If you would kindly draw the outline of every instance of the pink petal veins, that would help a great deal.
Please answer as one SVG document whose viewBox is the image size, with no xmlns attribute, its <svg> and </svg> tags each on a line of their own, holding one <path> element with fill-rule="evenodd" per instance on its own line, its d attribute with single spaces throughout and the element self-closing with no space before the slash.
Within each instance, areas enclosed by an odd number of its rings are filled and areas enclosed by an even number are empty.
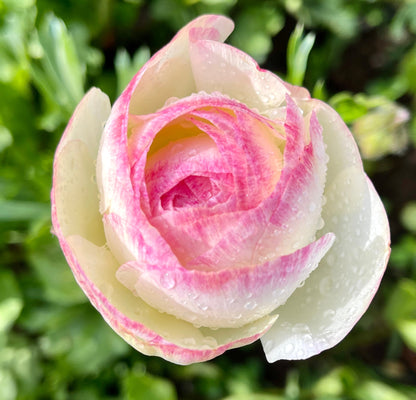
<svg viewBox="0 0 416 400">
<path fill-rule="evenodd" d="M 177 263 L 171 264 L 162 259 L 152 265 L 147 262 L 130 262 L 121 266 L 117 273 L 117 278 L 134 293 L 149 304 L 162 311 L 199 326 L 205 326 L 213 328 L 238 327 L 256 320 L 270 313 L 284 303 L 318 265 L 321 259 L 331 246 L 334 240 L 334 235 L 328 234 L 317 241 L 293 253 L 257 266 L 252 266 L 235 269 L 226 269 L 208 272 L 187 270 Z"/>
<path fill-rule="evenodd" d="M 93 304 L 113 329 L 131 345 L 142 353 L 149 355 L 156 355 L 177 364 L 187 364 L 209 360 L 221 354 L 228 349 L 245 345 L 253 342 L 266 332 L 275 321 L 277 316 L 268 316 L 238 329 L 223 329 L 214 331 L 209 329 L 199 329 L 190 324 L 167 315 L 160 313 L 136 297 L 115 279 L 115 272 L 118 266 L 117 262 L 106 248 L 96 246 L 80 236 L 72 236 L 63 242 L 63 248 L 68 261 L 79 284 Z"/>
</svg>

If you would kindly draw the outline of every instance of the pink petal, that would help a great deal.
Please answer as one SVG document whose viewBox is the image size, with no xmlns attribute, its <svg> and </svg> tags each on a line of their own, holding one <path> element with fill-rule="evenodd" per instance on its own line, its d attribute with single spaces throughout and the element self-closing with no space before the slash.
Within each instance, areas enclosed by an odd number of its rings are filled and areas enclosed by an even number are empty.
<svg viewBox="0 0 416 400">
<path fill-rule="evenodd" d="M 326 163 L 327 159 L 322 138 L 322 131 L 314 116 L 310 116 L 310 143 L 305 146 L 305 138 L 303 120 L 295 104 L 289 100 L 288 105 L 286 126 L 287 130 L 287 140 L 284 155 L 284 166 L 279 180 L 273 193 L 256 208 L 245 212 L 231 223 L 227 220 L 228 226 L 233 228 L 225 232 L 220 241 L 216 243 L 214 247 L 190 262 L 191 265 L 205 265 L 214 268 L 230 265 L 257 263 L 289 253 L 308 244 L 313 240 L 320 221 L 323 191 L 325 184 Z M 238 252 L 238 261 L 234 258 Z M 217 265 L 220 259 L 222 264 Z"/>
<path fill-rule="evenodd" d="M 156 355 L 177 364 L 188 364 L 208 360 L 221 354 L 228 349 L 245 345 L 251 343 L 256 340 L 269 329 L 276 319 L 276 316 L 268 316 L 238 329 L 222 329 L 214 331 L 207 328 L 199 329 L 186 322 L 178 320 L 174 317 L 160 313 L 136 297 L 115 279 L 115 272 L 118 267 L 118 263 L 106 248 L 96 246 L 87 240 L 79 236 L 72 236 L 62 243 L 68 261 L 79 284 L 93 304 L 113 329 L 131 345 L 142 353 L 149 355 Z"/>
<path fill-rule="evenodd" d="M 124 197 L 122 193 L 113 190 L 113 186 L 121 186 L 129 192 L 129 170 L 127 156 L 127 130 L 130 113 L 140 115 L 151 113 L 162 107 L 166 100 L 172 97 L 185 97 L 196 91 L 192 75 L 188 53 L 189 41 L 189 32 L 197 30 L 200 38 L 206 34 L 208 38 L 213 38 L 213 30 L 217 31 L 216 37 L 220 40 L 225 40 L 233 29 L 233 22 L 224 16 L 204 15 L 194 20 L 178 32 L 169 44 L 156 53 L 134 77 L 126 89 L 113 106 L 110 117 L 107 123 L 103 136 L 100 153 L 97 162 L 97 181 L 101 195 L 101 211 L 103 212 L 109 208 L 111 204 L 119 204 Z"/>
<path fill-rule="evenodd" d="M 206 248 L 195 246 L 196 242 L 205 244 L 214 242 L 214 238 L 204 242 L 204 232 L 199 239 L 193 230 L 189 236 L 184 236 L 188 226 L 206 216 L 223 214 L 232 212 L 236 207 L 245 209 L 257 204 L 272 191 L 280 173 L 279 138 L 270 125 L 269 121 L 258 116 L 244 106 L 231 100 L 217 96 L 195 95 L 189 98 L 179 101 L 153 115 L 152 118 L 136 119 L 128 145 L 129 159 L 124 156 L 126 140 L 121 148 L 117 148 L 118 143 L 106 143 L 110 148 L 102 146 L 101 155 L 105 154 L 106 166 L 113 163 L 117 178 L 108 189 L 109 195 L 104 197 L 112 198 L 111 206 L 105 213 L 117 214 L 122 221 L 128 221 L 137 230 L 137 234 L 160 242 L 160 236 L 149 223 L 157 227 L 163 238 L 168 241 L 179 257 L 183 254 L 189 254 L 188 258 L 206 251 Z M 165 181 L 152 183 L 149 169 L 147 174 L 150 180 L 147 189 L 141 184 L 147 180 L 145 174 L 148 153 L 158 133 L 163 134 L 172 121 L 181 121 L 182 116 L 188 116 L 201 133 L 204 129 L 216 145 L 223 161 L 218 163 L 218 172 L 227 174 L 225 169 L 220 165 L 230 165 L 230 171 L 233 175 L 233 184 L 239 186 L 234 192 L 239 196 L 237 200 L 232 200 L 236 195 L 232 194 L 222 208 L 212 207 L 184 210 L 176 214 L 166 211 L 159 216 L 162 208 L 154 215 L 157 206 L 149 196 L 149 189 L 153 191 L 152 196 L 158 196 L 158 191 L 154 192 L 153 186 L 162 190 L 167 183 L 172 186 L 186 169 L 186 163 L 182 162 L 184 171 L 175 173 Z M 144 250 L 133 246 L 134 240 L 124 240 L 132 253 L 139 257 Z M 232 228 L 230 221 L 223 218 L 223 229 L 219 229 L 216 234 L 218 241 L 226 227 Z M 165 161 L 166 166 L 174 170 L 176 157 Z M 214 231 L 206 224 L 210 237 Z M 146 245 L 153 247 L 155 242 L 149 240 Z M 248 131 L 235 129 L 235 126 L 241 126 Z M 179 159 L 186 153 L 177 152 Z M 216 112 L 209 112 L 209 106 Z M 223 110 L 230 110 L 234 116 Z M 124 239 L 127 233 L 120 233 Z M 183 139 L 175 144 L 182 144 Z M 256 136 L 251 134 L 256 131 Z M 197 140 L 189 138 L 185 140 Z"/>
<path fill-rule="evenodd" d="M 196 325 L 214 328 L 239 327 L 256 320 L 270 313 L 286 301 L 298 287 L 318 265 L 321 259 L 331 246 L 334 240 L 334 235 L 328 234 L 317 241 L 291 254 L 257 266 L 225 269 L 218 271 L 205 272 L 196 270 L 187 270 L 177 263 L 166 262 L 162 258 L 151 265 L 147 260 L 125 263 L 117 272 L 117 278 L 136 295 L 159 310 L 175 316 L 181 320 L 188 321 Z"/>
</svg>

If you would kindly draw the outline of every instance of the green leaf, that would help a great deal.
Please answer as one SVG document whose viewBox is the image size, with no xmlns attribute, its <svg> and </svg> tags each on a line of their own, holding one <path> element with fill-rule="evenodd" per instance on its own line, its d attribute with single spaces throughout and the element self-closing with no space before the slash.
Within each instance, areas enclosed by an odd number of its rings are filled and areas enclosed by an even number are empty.
<svg viewBox="0 0 416 400">
<path fill-rule="evenodd" d="M 221 400 L 285 400 L 285 397 L 277 395 L 269 394 L 257 394 L 251 393 L 249 394 L 242 394 L 230 396 L 226 397 Z"/>
<path fill-rule="evenodd" d="M 144 399 L 161 400 L 176 400 L 177 398 L 176 392 L 174 386 L 167 380 L 149 375 L 145 375 L 140 371 L 134 371 L 134 370 L 125 376 L 122 383 L 122 387 L 124 396 L 123 398 L 127 400 L 140 400 Z"/>
<path fill-rule="evenodd" d="M 34 220 L 42 218 L 50 214 L 50 205 L 48 204 L 29 201 L 25 201 L 11 200 L 10 201 L 0 200 L 0 222 L 11 221 L 23 221 Z"/>
<path fill-rule="evenodd" d="M 400 213 L 400 219 L 404 227 L 410 231 L 414 233 L 416 233 L 416 201 L 412 201 L 412 202 L 407 203 Z"/>
<path fill-rule="evenodd" d="M 66 119 L 72 114 L 74 109 L 81 99 L 84 93 L 84 87 L 86 67 L 85 62 L 81 62 L 78 58 L 76 46 L 71 34 L 68 31 L 63 21 L 56 17 L 51 13 L 45 17 L 38 32 L 38 54 L 32 54 L 36 57 L 31 64 L 31 71 L 34 82 L 49 104 L 50 112 L 54 113 L 58 106 L 63 114 L 61 118 Z"/>
<path fill-rule="evenodd" d="M 266 4 L 259 3 L 254 6 L 248 7 L 241 12 L 236 19 L 235 24 L 235 30 L 230 38 L 231 44 L 249 54 L 260 63 L 264 62 L 272 47 L 272 37 L 278 33 L 284 26 L 284 17 L 276 8 Z"/>
<path fill-rule="evenodd" d="M 391 266 L 399 269 L 404 270 L 409 268 L 414 270 L 416 277 L 416 238 L 411 235 L 406 235 L 402 237 L 398 243 L 392 246 L 391 261 Z"/>
<path fill-rule="evenodd" d="M 410 348 L 416 351 L 416 282 L 408 279 L 403 279 L 394 289 L 388 301 L 385 311 L 385 316 L 387 320 L 392 326 L 396 328 L 404 341 Z"/>
<path fill-rule="evenodd" d="M 68 305 L 83 303 L 87 300 L 85 295 L 77 284 L 70 268 L 67 263 L 59 246 L 58 240 L 52 236 L 50 232 L 51 228 L 51 223 L 48 218 L 47 222 L 39 226 L 31 233 L 26 242 L 28 253 L 28 259 L 36 274 L 43 288 L 42 294 L 46 300 L 57 304 Z"/>
<path fill-rule="evenodd" d="M 23 393 L 28 394 L 36 388 L 41 377 L 41 370 L 36 350 L 25 344 L 23 345 L 19 344 L 17 347 L 10 346 L 3 348 L 0 354 L 0 368 L 7 370 L 11 373 L 19 389 L 19 394 L 23 396 Z M 4 399 L 1 395 L 0 399 Z"/>
<path fill-rule="evenodd" d="M 313 388 L 313 392 L 317 398 L 322 399 L 331 398 L 337 398 L 346 392 L 350 388 L 356 386 L 357 377 L 356 373 L 351 368 L 347 367 L 340 367 L 332 370 L 317 381 Z"/>
<path fill-rule="evenodd" d="M 136 51 L 132 59 L 131 59 L 129 55 L 125 49 L 119 49 L 116 54 L 115 60 L 114 62 L 117 80 L 117 91 L 118 95 L 121 94 L 133 77 L 148 60 L 150 57 L 150 50 L 146 47 L 143 46 Z"/>
<path fill-rule="evenodd" d="M 288 72 L 286 77 L 287 81 L 295 85 L 301 86 L 303 84 L 308 58 L 313 46 L 315 39 L 315 34 L 310 32 L 305 36 L 303 36 L 303 25 L 298 24 L 289 39 L 287 53 L 287 66 Z"/>
<path fill-rule="evenodd" d="M 17 398 L 17 386 L 12 375 L 12 374 L 9 370 L 0 368 L 0 398 L 3 400 L 16 400 Z"/>
<path fill-rule="evenodd" d="M 13 143 L 13 138 L 10 132 L 5 126 L 1 125 L 0 126 L 0 153 L 8 147 Z"/>
<path fill-rule="evenodd" d="M 23 307 L 23 300 L 16 280 L 12 272 L 7 270 L 0 270 L 0 333 L 7 331 L 14 323 L 20 314 Z"/>
<path fill-rule="evenodd" d="M 43 325 L 38 327 L 44 332 L 41 338 L 39 345 L 41 350 L 46 357 L 59 359 L 62 364 L 81 375 L 90 374 L 98 371 L 118 357 L 122 356 L 128 351 L 129 347 L 104 321 L 98 312 L 89 305 L 86 304 L 64 308 L 54 307 L 48 315 L 44 315 Z"/>
<path fill-rule="evenodd" d="M 405 394 L 390 386 L 385 383 L 378 381 L 374 381 L 370 380 L 358 385 L 357 385 L 354 398 L 358 400 L 410 400 L 410 398 Z"/>
</svg>

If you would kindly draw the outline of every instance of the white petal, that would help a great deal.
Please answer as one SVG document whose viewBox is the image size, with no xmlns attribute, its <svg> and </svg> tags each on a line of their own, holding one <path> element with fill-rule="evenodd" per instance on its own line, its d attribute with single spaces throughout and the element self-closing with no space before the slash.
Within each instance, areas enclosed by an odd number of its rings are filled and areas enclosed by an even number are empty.
<svg viewBox="0 0 416 400">
<path fill-rule="evenodd" d="M 99 247 L 79 236 L 70 236 L 68 240 L 71 255 L 68 257 L 76 279 L 94 305 L 114 330 L 136 349 L 147 355 L 156 355 L 176 363 L 183 364 L 206 360 L 219 355 L 229 348 L 241 346 L 253 342 L 270 327 L 276 319 L 276 315 L 265 317 L 238 329 L 223 329 L 213 330 L 206 328 L 197 328 L 191 324 L 177 319 L 167 314 L 160 313 L 135 296 L 126 288 L 117 281 L 115 274 L 119 264 L 106 247 Z"/>
<path fill-rule="evenodd" d="M 262 70 L 258 67 L 257 63 L 249 56 L 241 51 L 231 46 L 210 40 L 200 40 L 191 43 L 190 48 L 191 63 L 197 90 L 204 91 L 208 93 L 217 92 L 227 95 L 266 115 L 268 110 L 276 108 L 282 104 L 288 90 L 282 81 L 275 75 L 268 71 Z"/>
<path fill-rule="evenodd" d="M 98 151 L 99 145 L 105 122 L 110 114 L 111 106 L 108 96 L 97 88 L 93 87 L 85 95 L 77 107 L 62 137 L 57 150 L 56 156 L 67 143 L 73 140 L 80 140 L 86 145 L 91 157 L 95 159 Z"/>
<path fill-rule="evenodd" d="M 204 15 L 194 20 L 179 31 L 170 43 L 153 56 L 140 72 L 134 77 L 127 90 L 130 93 L 130 87 L 135 89 L 131 94 L 130 113 L 140 115 L 152 113 L 163 106 L 168 99 L 174 97 L 183 98 L 195 92 L 195 84 L 193 78 L 189 57 L 189 46 L 190 36 L 194 36 L 199 39 L 208 38 L 220 41 L 224 41 L 232 31 L 234 26 L 232 21 L 222 16 L 208 15 Z"/>
<path fill-rule="evenodd" d="M 319 266 L 311 275 L 304 286 L 296 291 L 284 306 L 278 308 L 279 320 L 261 340 L 268 360 L 272 362 L 281 359 L 304 359 L 333 346 L 345 337 L 366 310 L 379 285 L 389 256 L 389 228 L 384 208 L 375 190 L 363 171 L 356 146 L 349 131 L 335 112 L 327 106 L 318 104 L 318 118 L 324 129 L 324 139 L 329 157 L 327 184 L 325 191 L 327 202 L 323 209 L 324 228 L 316 234 L 334 232 L 337 239 Z"/>
<path fill-rule="evenodd" d="M 85 142 L 78 140 L 71 140 L 61 147 L 55 159 L 54 174 L 54 183 L 52 193 L 52 212 L 54 228 L 57 235 L 60 240 L 64 237 L 75 234 L 80 235 L 98 245 L 102 245 L 106 242 L 100 212 L 99 211 L 99 202 L 97 186 L 94 181 L 95 173 L 95 163 Z"/>
</svg>

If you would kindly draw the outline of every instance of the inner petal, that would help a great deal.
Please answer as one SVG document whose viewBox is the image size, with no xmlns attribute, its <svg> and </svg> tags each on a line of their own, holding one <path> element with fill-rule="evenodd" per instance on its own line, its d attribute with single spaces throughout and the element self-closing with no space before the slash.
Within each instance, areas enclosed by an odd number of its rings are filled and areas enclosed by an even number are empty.
<svg viewBox="0 0 416 400">
<path fill-rule="evenodd" d="M 228 166 L 222 158 L 214 142 L 206 134 L 201 134 L 195 137 L 188 137 L 171 143 L 149 157 L 145 172 L 145 178 L 146 190 L 150 206 L 150 217 L 161 215 L 165 211 L 194 206 L 212 206 L 220 202 L 226 201 L 232 193 L 232 175 L 228 170 Z"/>
<path fill-rule="evenodd" d="M 161 196 L 161 205 L 163 209 L 181 208 L 183 207 L 194 206 L 208 201 L 213 195 L 213 186 L 209 177 L 204 176 L 190 175 L 181 181 L 170 190 Z M 216 186 L 216 191 L 218 191 L 218 186 Z"/>
</svg>

